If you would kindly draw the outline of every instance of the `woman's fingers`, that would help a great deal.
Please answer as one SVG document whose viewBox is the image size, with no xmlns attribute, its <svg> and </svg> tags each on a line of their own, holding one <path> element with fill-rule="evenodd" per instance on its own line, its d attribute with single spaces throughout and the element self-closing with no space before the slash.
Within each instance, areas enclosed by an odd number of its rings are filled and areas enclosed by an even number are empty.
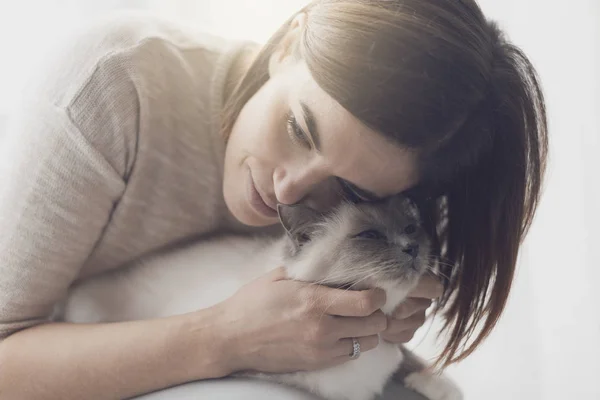
<svg viewBox="0 0 600 400">
<path fill-rule="evenodd" d="M 343 338 L 338 341 L 332 348 L 332 357 L 339 359 L 345 359 L 346 361 L 350 359 L 353 352 L 353 342 L 352 338 Z M 369 336 L 361 337 L 354 338 L 359 342 L 360 348 L 360 353 L 366 352 L 375 348 L 376 348 L 379 343 L 379 339 L 378 335 L 373 335 Z"/>
<path fill-rule="evenodd" d="M 404 319 L 400 319 L 390 318 L 387 324 L 386 332 L 398 333 L 399 332 L 409 330 L 413 330 L 418 328 L 424 324 L 426 317 L 425 311 L 421 311 L 412 315 L 409 317 Z"/>
<path fill-rule="evenodd" d="M 271 270 L 262 276 L 257 279 L 263 279 L 269 281 L 278 281 L 288 279 L 287 276 L 286 268 L 282 266 L 281 266 Z"/>
<path fill-rule="evenodd" d="M 410 342 L 413 338 L 416 332 L 417 331 L 411 330 L 407 331 L 403 331 L 393 335 L 382 335 L 382 339 L 391 343 L 398 344 L 404 344 Z"/>
<path fill-rule="evenodd" d="M 388 320 L 381 310 L 377 310 L 372 314 L 366 317 L 343 317 L 333 316 L 331 322 L 331 331 L 335 334 L 337 338 L 360 337 L 376 335 L 386 330 L 387 326 Z"/>
<path fill-rule="evenodd" d="M 405 299 L 394 311 L 388 321 L 386 330 L 380 334 L 384 340 L 394 343 L 405 343 L 411 340 L 416 332 L 424 323 L 426 319 L 426 310 L 432 305 L 432 299 L 440 297 L 443 293 L 443 287 L 439 281 L 433 276 L 426 275 L 422 277 L 416 288 L 409 294 L 409 298 Z"/>
<path fill-rule="evenodd" d="M 433 299 L 441 297 L 443 293 L 443 286 L 437 278 L 431 275 L 424 275 L 419 281 L 417 285 L 409 295 L 409 297 L 416 298 L 422 298 Z"/>
<path fill-rule="evenodd" d="M 411 340 L 416 332 L 424 323 L 426 319 L 426 314 L 424 310 L 414 314 L 407 318 L 401 319 L 390 318 L 388 321 L 386 330 L 381 333 L 382 339 L 394 343 L 405 343 Z"/>
<path fill-rule="evenodd" d="M 401 303 L 394 311 L 392 317 L 396 319 L 404 319 L 409 317 L 416 313 L 424 311 L 428 309 L 432 305 L 432 300 L 425 298 L 408 298 Z"/>
<path fill-rule="evenodd" d="M 317 311 L 330 315 L 352 317 L 366 317 L 378 310 L 385 304 L 386 298 L 385 292 L 381 289 L 373 289 L 358 291 L 335 289 L 323 286 L 312 286 L 308 295 L 309 297 L 308 302 L 316 307 Z"/>
</svg>

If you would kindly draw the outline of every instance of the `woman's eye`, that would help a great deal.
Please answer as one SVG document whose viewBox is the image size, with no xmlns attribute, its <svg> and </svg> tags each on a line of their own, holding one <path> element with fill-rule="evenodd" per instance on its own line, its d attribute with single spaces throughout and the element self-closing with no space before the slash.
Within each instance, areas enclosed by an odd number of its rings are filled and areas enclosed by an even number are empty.
<svg viewBox="0 0 600 400">
<path fill-rule="evenodd" d="M 346 187 L 343 188 L 343 193 L 345 200 L 355 204 L 359 203 L 363 201 L 355 192 L 350 189 Z"/>
<path fill-rule="evenodd" d="M 410 235 L 415 233 L 416 231 L 416 226 L 412 224 L 407 226 L 406 226 L 404 230 L 405 234 L 406 234 Z"/>
<path fill-rule="evenodd" d="M 290 112 L 288 116 L 287 123 L 287 128 L 288 134 L 293 142 L 301 145 L 306 147 L 310 149 L 312 147 L 311 143 L 306 134 L 300 127 L 297 122 L 295 116 Z"/>
<path fill-rule="evenodd" d="M 370 200 L 363 197 L 358 193 L 344 180 L 340 178 L 336 178 L 342 189 L 343 194 L 346 201 L 353 203 L 359 203 L 364 202 Z"/>
<path fill-rule="evenodd" d="M 386 236 L 380 232 L 376 230 L 367 230 L 360 233 L 355 236 L 356 237 L 364 239 L 377 240 L 382 240 L 386 239 Z"/>
</svg>

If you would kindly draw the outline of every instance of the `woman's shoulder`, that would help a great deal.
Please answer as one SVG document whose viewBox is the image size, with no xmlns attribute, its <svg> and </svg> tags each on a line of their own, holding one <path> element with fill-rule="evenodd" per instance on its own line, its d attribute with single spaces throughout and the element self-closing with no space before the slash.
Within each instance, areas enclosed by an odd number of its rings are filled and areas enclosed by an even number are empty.
<svg viewBox="0 0 600 400">
<path fill-rule="evenodd" d="M 43 49 L 37 49 L 39 61 L 24 89 L 24 95 L 33 95 L 36 99 L 42 97 L 59 106 L 69 105 L 100 68 L 110 69 L 111 73 L 105 77 L 107 86 L 125 75 L 139 75 L 160 68 L 165 69 L 187 61 L 179 54 L 193 50 L 214 54 L 224 51 L 231 43 L 224 39 L 205 33 L 193 31 L 174 22 L 162 19 L 153 14 L 137 13 L 121 13 L 83 23 L 65 30 L 61 35 L 54 38 L 49 46 Z"/>
<path fill-rule="evenodd" d="M 170 108 L 183 108 L 193 95 L 198 96 L 205 83 L 209 82 L 220 54 L 226 51 L 229 42 L 209 35 L 190 31 L 178 25 L 147 14 L 131 13 L 108 17 L 83 26 L 71 28 L 40 54 L 42 60 L 24 88 L 21 99 L 17 99 L 17 115 L 20 109 L 29 119 L 40 103 L 42 108 L 52 107 L 63 111 L 85 140 L 104 156 L 114 169 L 126 176 L 132 165 L 133 157 L 127 156 L 136 152 L 142 107 L 148 108 L 146 114 L 152 114 L 155 120 L 167 115 Z"/>
</svg>

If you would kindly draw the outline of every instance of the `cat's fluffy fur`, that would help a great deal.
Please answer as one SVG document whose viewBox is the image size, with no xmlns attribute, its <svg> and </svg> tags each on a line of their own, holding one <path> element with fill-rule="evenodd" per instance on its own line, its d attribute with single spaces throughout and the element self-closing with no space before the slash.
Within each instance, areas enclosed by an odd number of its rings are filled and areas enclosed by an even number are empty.
<svg viewBox="0 0 600 400">
<path fill-rule="evenodd" d="M 275 266 L 286 265 L 289 278 L 335 286 L 349 286 L 353 288 L 380 287 L 386 291 L 387 299 L 383 311 L 388 314 L 403 300 L 427 268 L 428 240 L 420 226 L 416 207 L 406 198 L 398 196 L 384 203 L 359 205 L 343 204 L 334 211 L 324 215 L 302 206 L 280 208 L 280 216 L 288 235 L 277 240 L 234 236 L 226 236 L 201 242 L 177 251 L 152 257 L 123 270 L 92 278 L 75 286 L 63 305 L 62 313 L 66 321 L 85 323 L 132 320 L 176 315 L 211 306 L 231 296 L 242 286 Z M 403 383 L 434 400 L 453 400 L 462 398 L 459 390 L 448 379 L 425 372 L 423 364 L 405 349 L 381 340 L 376 348 L 362 354 L 359 358 L 335 367 L 315 371 L 280 374 L 258 374 L 254 376 L 304 388 L 330 400 L 369 400 L 380 394 L 386 384 L 395 374 Z"/>
</svg>

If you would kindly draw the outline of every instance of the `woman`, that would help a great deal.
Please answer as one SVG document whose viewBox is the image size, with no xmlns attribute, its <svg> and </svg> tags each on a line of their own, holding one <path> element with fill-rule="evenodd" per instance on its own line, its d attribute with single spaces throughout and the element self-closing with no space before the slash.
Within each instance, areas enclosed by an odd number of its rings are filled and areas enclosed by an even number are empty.
<svg viewBox="0 0 600 400">
<path fill-rule="evenodd" d="M 30 91 L 2 149 L 12 159 L 2 170 L 0 264 L 0 393 L 7 398 L 124 398 L 183 383 L 224 376 L 246 369 L 274 372 L 319 368 L 349 361 L 352 337 L 358 338 L 363 352 L 377 346 L 377 335 L 396 343 L 407 342 L 423 320 L 431 299 L 439 297 L 449 335 L 440 363 L 444 366 L 468 356 L 490 332 L 502 311 L 509 292 L 519 246 L 534 213 L 542 179 L 547 142 L 543 98 L 531 64 L 521 52 L 505 40 L 471 0 L 406 0 L 388 1 L 316 0 L 286 21 L 264 47 L 226 45 L 213 38 L 187 35 L 174 28 L 145 18 L 114 21 L 89 30 L 56 56 Z M 253 232 L 276 224 L 275 203 L 307 202 L 326 209 L 341 199 L 341 193 L 355 201 L 367 201 L 409 190 L 419 199 L 445 276 L 443 295 L 438 283 L 426 279 L 388 322 L 379 310 L 384 300 L 380 291 L 344 292 L 282 280 L 280 269 L 250 284 L 220 305 L 183 316 L 115 324 L 77 325 L 47 322 L 52 309 L 74 280 L 119 267 L 140 256 L 194 236 L 223 231 Z"/>
</svg>

